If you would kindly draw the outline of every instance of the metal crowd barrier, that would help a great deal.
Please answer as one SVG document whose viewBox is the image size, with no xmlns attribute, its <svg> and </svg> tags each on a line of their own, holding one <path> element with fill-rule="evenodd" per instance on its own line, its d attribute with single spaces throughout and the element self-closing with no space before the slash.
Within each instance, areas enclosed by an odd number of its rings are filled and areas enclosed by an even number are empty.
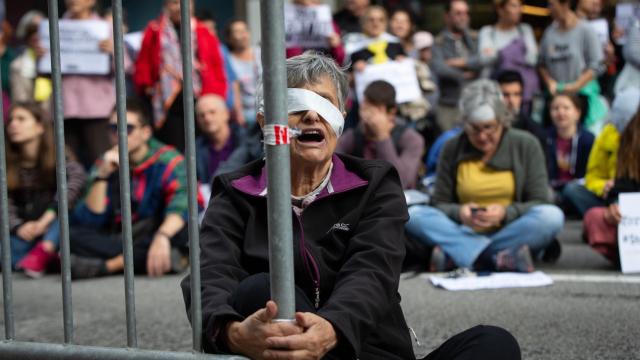
<svg viewBox="0 0 640 360">
<path fill-rule="evenodd" d="M 127 334 L 127 348 L 116 348 L 75 345 L 74 340 L 71 295 L 70 255 L 63 110 L 62 106 L 58 0 L 48 0 L 53 97 L 53 115 L 55 127 L 57 191 L 59 196 L 58 219 L 60 224 L 64 343 L 58 344 L 16 341 L 13 307 L 11 260 L 9 229 L 4 126 L 0 126 L 0 229 L 2 240 L 2 264 L 5 340 L 0 341 L 0 358 L 39 359 L 245 359 L 238 356 L 215 356 L 202 354 L 202 323 L 200 281 L 200 251 L 198 231 L 198 221 L 193 86 L 192 81 L 192 61 L 183 61 L 183 89 L 188 187 L 188 230 L 190 247 L 193 351 L 189 353 L 137 349 L 133 260 L 129 167 L 127 141 L 126 102 L 122 23 L 122 0 L 113 0 L 113 21 L 115 74 L 120 165 L 120 179 L 122 211 L 122 224 Z M 271 256 L 273 297 L 280 305 L 279 318 L 292 319 L 294 308 L 292 259 L 287 253 L 291 248 L 291 236 L 289 160 L 289 146 L 267 148 L 267 164 L 269 168 L 269 220 L 275 226 L 270 226 Z M 287 123 L 285 91 L 283 0 L 261 0 L 262 19 L 262 33 L 269 36 L 264 39 L 263 64 L 265 71 L 265 111 L 268 124 Z M 181 47 L 182 59 L 190 59 L 192 54 L 191 33 L 190 0 L 181 0 Z M 0 120 L 2 120 L 2 102 L 0 102 Z"/>
</svg>

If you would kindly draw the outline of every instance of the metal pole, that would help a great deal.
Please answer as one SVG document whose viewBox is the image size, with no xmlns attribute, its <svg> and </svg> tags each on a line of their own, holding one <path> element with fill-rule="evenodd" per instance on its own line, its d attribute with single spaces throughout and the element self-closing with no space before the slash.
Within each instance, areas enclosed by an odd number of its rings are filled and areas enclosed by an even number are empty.
<svg viewBox="0 0 640 360">
<path fill-rule="evenodd" d="M 3 106 L 2 101 L 0 101 L 0 120 L 2 120 L 0 125 L 0 221 L 0 235 L 2 239 L 2 266 L 3 288 L 4 321 L 5 333 L 5 338 L 9 340 L 15 337 L 14 327 L 12 286 L 11 251 L 10 246 L 10 234 L 8 214 L 8 206 L 7 183 L 4 127 Z M 0 75 L 0 83 L 1 81 L 1 73 Z"/>
<path fill-rule="evenodd" d="M 62 344 L 39 343 L 14 341 L 0 341 L 0 359 L 7 359 L 52 360 L 92 360 L 96 359 L 105 360 L 224 360 L 249 360 L 243 356 L 229 355 L 214 355 L 198 353 L 147 350 L 137 349 L 116 348 Z"/>
<path fill-rule="evenodd" d="M 61 82 L 60 48 L 58 18 L 58 7 L 57 0 L 48 0 L 50 42 L 53 95 L 53 110 L 55 130 L 56 170 L 58 206 L 58 216 L 60 227 L 60 238 L 61 242 L 60 251 L 61 255 L 63 308 L 64 332 L 64 343 L 73 343 L 73 320 L 71 290 L 70 257 L 70 252 L 68 218 L 68 206 L 65 151 L 64 125 L 62 99 Z"/>
<path fill-rule="evenodd" d="M 131 201 L 129 171 L 128 137 L 126 111 L 126 95 L 124 65 L 124 50 L 122 26 L 123 22 L 122 13 L 122 0 L 113 0 L 113 26 L 114 42 L 116 97 L 118 126 L 119 157 L 120 169 L 119 174 L 122 215 L 122 235 L 124 262 L 126 317 L 127 327 L 127 346 L 132 347 L 137 347 L 136 327 L 133 252 L 131 213 Z"/>
<path fill-rule="evenodd" d="M 200 257 L 200 251 L 198 221 L 198 215 L 196 169 L 195 135 L 194 114 L 194 98 L 192 72 L 193 67 L 192 56 L 191 11 L 190 6 L 191 0 L 181 0 L 181 40 L 183 80 L 184 119 L 185 133 L 187 175 L 188 197 L 188 228 L 191 276 L 191 309 L 193 349 L 198 352 L 202 351 L 202 325 L 201 302 Z"/>
<path fill-rule="evenodd" d="M 293 256 L 290 163 L 289 146 L 276 146 L 266 145 L 266 161 L 268 176 L 268 218 L 271 296 L 278 305 L 278 319 L 293 319 L 295 314 L 294 271 Z M 283 0 L 261 0 L 261 17 L 262 49 L 264 108 L 267 125 L 288 125 L 286 102 L 286 73 L 284 33 L 284 5 Z"/>
</svg>

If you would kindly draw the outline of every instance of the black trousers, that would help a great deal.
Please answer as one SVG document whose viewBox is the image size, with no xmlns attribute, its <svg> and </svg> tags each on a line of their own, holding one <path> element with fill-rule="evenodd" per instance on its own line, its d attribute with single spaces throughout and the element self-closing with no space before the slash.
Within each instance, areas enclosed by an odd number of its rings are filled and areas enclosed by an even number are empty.
<svg viewBox="0 0 640 360">
<path fill-rule="evenodd" d="M 80 162 L 88 169 L 94 164 L 95 160 L 101 156 L 112 146 L 109 139 L 108 118 L 88 119 L 69 118 L 64 121 L 65 142 L 73 152 Z"/>
<path fill-rule="evenodd" d="M 154 136 L 162 142 L 169 145 L 176 147 L 180 152 L 184 154 L 186 149 L 184 121 L 184 112 L 183 93 L 181 92 L 175 99 L 171 106 L 166 113 L 166 120 L 162 127 L 158 129 L 154 129 Z M 196 123 L 195 130 L 195 136 L 198 137 L 201 133 L 199 128 Z"/>
<path fill-rule="evenodd" d="M 495 326 L 479 325 L 462 332 L 448 339 L 435 350 L 422 359 L 425 360 L 484 360 L 488 359 L 495 360 L 521 360 L 520 348 L 516 339 L 507 331 Z M 263 307 L 270 298 L 270 284 L 269 275 L 265 273 L 259 273 L 248 277 L 241 282 L 233 296 L 231 304 L 241 315 L 247 317 Z M 296 286 L 295 293 L 295 301 L 296 311 L 316 313 L 312 302 L 301 289 Z M 329 353 L 323 359 L 341 359 Z"/>
<path fill-rule="evenodd" d="M 103 230 L 88 226 L 80 226 L 74 225 L 69 229 L 70 247 L 70 252 L 79 256 L 97 258 L 107 260 L 117 256 L 123 254 L 123 246 L 121 234 Z M 146 269 L 147 253 L 153 239 L 154 231 L 143 234 L 134 236 L 133 244 L 134 272 L 139 274 L 146 273 Z M 171 239 L 171 246 L 177 248 L 185 254 L 188 254 L 188 235 L 186 226 Z"/>
</svg>

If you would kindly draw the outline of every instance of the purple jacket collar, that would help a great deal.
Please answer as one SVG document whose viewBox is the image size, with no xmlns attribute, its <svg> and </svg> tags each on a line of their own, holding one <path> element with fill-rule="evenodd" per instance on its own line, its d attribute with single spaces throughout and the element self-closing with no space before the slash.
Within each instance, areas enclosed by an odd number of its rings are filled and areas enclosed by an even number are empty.
<svg viewBox="0 0 640 360">
<path fill-rule="evenodd" d="M 328 196 L 334 193 L 339 193 L 354 189 L 368 184 L 368 182 L 356 174 L 348 170 L 340 158 L 335 153 L 332 157 L 333 167 L 329 184 L 322 190 L 317 199 Z M 231 183 L 234 188 L 244 193 L 254 196 L 266 197 L 267 177 L 267 171 L 266 166 L 262 167 L 260 175 L 257 177 L 250 175 L 245 176 L 232 181 Z"/>
</svg>

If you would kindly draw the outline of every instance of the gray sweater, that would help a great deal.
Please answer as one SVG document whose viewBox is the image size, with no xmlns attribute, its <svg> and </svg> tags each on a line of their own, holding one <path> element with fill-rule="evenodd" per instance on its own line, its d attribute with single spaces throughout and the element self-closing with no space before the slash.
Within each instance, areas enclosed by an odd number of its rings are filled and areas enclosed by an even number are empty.
<svg viewBox="0 0 640 360">
<path fill-rule="evenodd" d="M 479 55 L 484 67 L 482 74 L 483 77 L 489 77 L 493 68 L 498 60 L 498 55 L 501 50 L 515 39 L 519 37 L 523 38 L 527 50 L 526 57 L 526 61 L 528 65 L 533 66 L 537 65 L 538 55 L 538 51 L 536 42 L 531 25 L 522 23 L 508 31 L 499 30 L 493 25 L 489 25 L 482 27 L 479 33 L 478 47 Z"/>
<path fill-rule="evenodd" d="M 439 103 L 450 106 L 457 106 L 458 101 L 462 88 L 468 81 L 464 76 L 464 70 L 447 65 L 446 61 L 453 58 L 463 57 L 466 61 L 466 66 L 467 70 L 478 72 L 482 69 L 482 62 L 479 56 L 477 47 L 478 35 L 476 31 L 465 31 L 461 39 L 457 39 L 449 30 L 445 29 L 434 39 L 433 56 L 431 63 L 431 68 L 438 78 L 438 83 L 440 91 Z"/>
<path fill-rule="evenodd" d="M 576 26 L 567 31 L 562 31 L 555 22 L 548 27 L 545 31 L 540 44 L 540 56 L 539 61 L 540 65 L 547 69 L 552 78 L 557 81 L 568 83 L 576 81 L 585 70 L 590 69 L 594 72 L 596 77 L 603 72 L 604 68 L 603 63 L 604 56 L 601 43 L 597 35 L 592 29 L 586 21 L 579 20 Z"/>
<path fill-rule="evenodd" d="M 549 202 L 549 194 L 545 158 L 541 147 L 537 139 L 527 131 L 506 128 L 496 152 L 486 165 L 498 170 L 512 170 L 515 180 L 515 198 L 512 204 L 506 207 L 505 223 L 510 223 L 525 213 L 533 206 Z M 460 222 L 459 211 L 461 206 L 457 194 L 457 172 L 459 164 L 465 160 L 478 159 L 482 157 L 482 153 L 472 146 L 466 135 L 464 132 L 451 139 L 445 144 L 439 158 L 435 188 L 432 198 L 432 203 L 454 221 Z"/>
</svg>

